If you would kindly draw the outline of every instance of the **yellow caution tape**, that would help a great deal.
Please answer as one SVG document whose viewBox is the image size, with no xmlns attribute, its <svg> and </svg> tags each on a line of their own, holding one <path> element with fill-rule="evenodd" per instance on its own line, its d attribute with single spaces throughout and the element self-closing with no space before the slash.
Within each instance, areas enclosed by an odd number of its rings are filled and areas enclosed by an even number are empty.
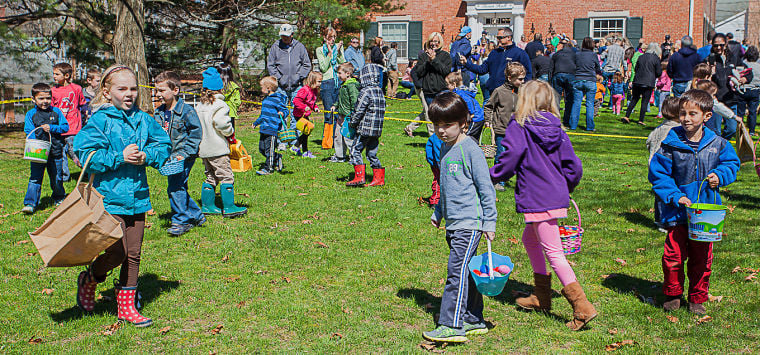
<svg viewBox="0 0 760 355">
<path fill-rule="evenodd" d="M 7 100 L 0 101 L 0 104 L 10 104 L 15 103 L 32 101 L 32 98 L 21 98 L 23 99 Z"/>
<path fill-rule="evenodd" d="M 570 131 L 566 132 L 568 135 L 587 136 L 601 137 L 612 138 L 636 139 L 641 139 L 646 140 L 647 138 L 648 137 L 632 136 L 619 135 L 601 134 L 587 133 L 573 132 Z"/>
</svg>

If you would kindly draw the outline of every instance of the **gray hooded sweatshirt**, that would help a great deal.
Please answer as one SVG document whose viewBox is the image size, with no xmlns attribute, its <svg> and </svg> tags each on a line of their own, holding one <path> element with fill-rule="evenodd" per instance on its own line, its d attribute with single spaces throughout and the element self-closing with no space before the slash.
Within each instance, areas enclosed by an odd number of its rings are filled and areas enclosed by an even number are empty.
<svg viewBox="0 0 760 355">
<path fill-rule="evenodd" d="M 311 70 L 312 66 L 306 47 L 294 38 L 290 45 L 286 45 L 280 40 L 276 41 L 271 47 L 267 59 L 267 68 L 269 75 L 273 76 L 279 81 L 279 86 L 285 90 L 292 90 L 298 88 Z"/>
</svg>

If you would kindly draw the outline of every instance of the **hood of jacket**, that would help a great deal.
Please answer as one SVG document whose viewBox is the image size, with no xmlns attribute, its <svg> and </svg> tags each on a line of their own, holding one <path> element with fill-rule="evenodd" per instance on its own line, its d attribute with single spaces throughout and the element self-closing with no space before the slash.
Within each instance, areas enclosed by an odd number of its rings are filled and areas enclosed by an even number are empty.
<svg viewBox="0 0 760 355">
<path fill-rule="evenodd" d="M 358 80 L 357 79 L 353 77 L 349 77 L 344 83 L 344 85 L 360 85 Z"/>
<path fill-rule="evenodd" d="M 467 86 L 462 85 L 458 87 L 453 91 L 457 94 L 461 96 L 465 96 L 465 95 L 472 99 L 475 99 L 476 97 L 477 92 L 475 91 L 469 90 L 471 89 Z"/>
<path fill-rule="evenodd" d="M 280 103 L 286 106 L 288 102 L 288 98 L 286 94 L 283 90 L 279 89 L 278 90 L 271 94 L 269 96 L 276 100 Z"/>
<path fill-rule="evenodd" d="M 683 47 L 677 52 L 680 53 L 682 56 L 687 57 L 688 57 L 692 55 L 696 55 L 697 53 L 697 52 L 694 48 L 690 47 Z"/>
<path fill-rule="evenodd" d="M 360 82 L 362 87 L 368 87 L 373 86 L 380 87 L 381 78 L 383 70 L 382 66 L 372 63 L 366 65 L 361 69 L 360 74 Z"/>
<path fill-rule="evenodd" d="M 560 146 L 562 139 L 562 130 L 560 120 L 549 112 L 539 111 L 537 116 L 530 119 L 525 122 L 525 129 L 537 140 L 537 144 L 547 153 L 554 151 Z"/>
</svg>

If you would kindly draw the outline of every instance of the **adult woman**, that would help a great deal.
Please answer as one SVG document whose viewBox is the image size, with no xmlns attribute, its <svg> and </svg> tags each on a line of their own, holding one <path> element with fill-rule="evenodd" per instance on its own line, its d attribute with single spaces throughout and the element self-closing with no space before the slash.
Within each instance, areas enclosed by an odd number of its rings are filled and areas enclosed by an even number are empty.
<svg viewBox="0 0 760 355">
<path fill-rule="evenodd" d="M 575 80 L 573 84 L 573 101 L 572 112 L 569 123 L 571 131 L 577 129 L 583 97 L 586 96 L 586 125 L 585 129 L 588 131 L 595 131 L 594 118 L 594 105 L 596 90 L 596 75 L 601 73 L 598 57 L 594 50 L 594 40 L 590 37 L 585 37 L 582 42 L 581 50 L 575 56 Z"/>
<path fill-rule="evenodd" d="M 484 103 L 487 102 L 490 97 L 491 91 L 487 88 L 485 84 L 488 80 L 490 76 L 489 73 L 479 75 L 479 79 L 480 87 L 482 92 Z M 485 62 L 490 54 L 495 48 L 495 44 L 489 41 L 485 47 L 478 61 L 478 64 L 481 64 Z"/>
<path fill-rule="evenodd" d="M 727 40 L 725 34 L 719 33 L 713 38 L 711 52 L 706 61 L 713 67 L 713 73 L 712 80 L 718 86 L 718 90 L 715 96 L 717 100 L 723 103 L 727 106 L 736 109 L 739 100 L 736 92 L 729 88 L 729 78 L 732 74 L 732 70 L 742 65 L 742 62 L 727 49 Z M 737 122 L 731 118 L 721 117 L 719 118 L 725 122 L 725 127 L 722 131 L 721 136 L 727 139 L 731 139 L 736 132 L 736 128 Z"/>
<path fill-rule="evenodd" d="M 323 43 L 321 47 L 316 48 L 316 55 L 318 60 L 319 68 L 322 73 L 322 81 L 320 87 L 320 93 L 325 110 L 324 115 L 324 122 L 327 124 L 333 124 L 333 114 L 330 108 L 336 104 L 338 99 L 339 79 L 337 75 L 337 66 L 345 62 L 344 52 L 342 42 L 335 44 L 337 33 L 332 27 L 327 27 L 323 34 Z"/>
<path fill-rule="evenodd" d="M 384 67 L 384 55 L 382 49 L 384 42 L 382 37 L 375 37 L 373 46 L 370 47 L 370 62 Z"/>
<path fill-rule="evenodd" d="M 635 75 L 633 79 L 632 96 L 626 111 L 625 117 L 621 119 L 624 123 L 630 123 L 630 116 L 636 104 L 641 100 L 638 124 L 645 125 L 644 120 L 652 93 L 657 79 L 662 73 L 662 69 L 660 60 L 661 52 L 661 48 L 658 43 L 653 42 L 649 44 L 645 53 L 638 57 L 634 71 Z"/>
<path fill-rule="evenodd" d="M 744 66 L 752 70 L 753 75 L 751 80 L 747 80 L 743 78 L 744 83 L 741 87 L 742 92 L 739 96 L 738 107 L 738 111 L 742 117 L 745 110 L 749 111 L 748 115 L 747 126 L 750 134 L 755 136 L 755 130 L 757 115 L 758 104 L 760 103 L 760 64 L 758 61 L 760 54 L 756 46 L 749 46 L 744 55 Z"/>
<path fill-rule="evenodd" d="M 436 31 L 430 34 L 424 48 L 424 53 L 420 53 L 417 64 L 413 69 L 422 87 L 422 91 L 425 101 L 422 113 L 426 112 L 427 105 L 431 104 L 435 96 L 448 88 L 445 79 L 451 71 L 452 65 L 452 60 L 449 53 L 442 49 L 443 39 L 442 35 Z M 411 136 L 411 132 L 420 125 L 417 123 L 412 123 L 405 128 L 405 132 Z"/>
</svg>

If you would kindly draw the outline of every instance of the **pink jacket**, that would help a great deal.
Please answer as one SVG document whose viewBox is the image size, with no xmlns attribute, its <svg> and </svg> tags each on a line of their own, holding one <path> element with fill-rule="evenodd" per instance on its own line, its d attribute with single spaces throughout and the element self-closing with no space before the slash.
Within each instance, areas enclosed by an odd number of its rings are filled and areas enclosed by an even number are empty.
<svg viewBox="0 0 760 355">
<path fill-rule="evenodd" d="M 667 72 L 663 70 L 661 75 L 657 80 L 656 84 L 656 88 L 661 91 L 665 91 L 667 92 L 671 91 L 672 82 L 671 78 L 667 75 Z"/>
<path fill-rule="evenodd" d="M 297 93 L 293 101 L 293 114 L 295 118 L 309 117 L 312 111 L 316 109 L 317 94 L 315 90 L 307 86 L 303 86 Z M 307 106 L 310 110 L 306 110 Z"/>
</svg>

